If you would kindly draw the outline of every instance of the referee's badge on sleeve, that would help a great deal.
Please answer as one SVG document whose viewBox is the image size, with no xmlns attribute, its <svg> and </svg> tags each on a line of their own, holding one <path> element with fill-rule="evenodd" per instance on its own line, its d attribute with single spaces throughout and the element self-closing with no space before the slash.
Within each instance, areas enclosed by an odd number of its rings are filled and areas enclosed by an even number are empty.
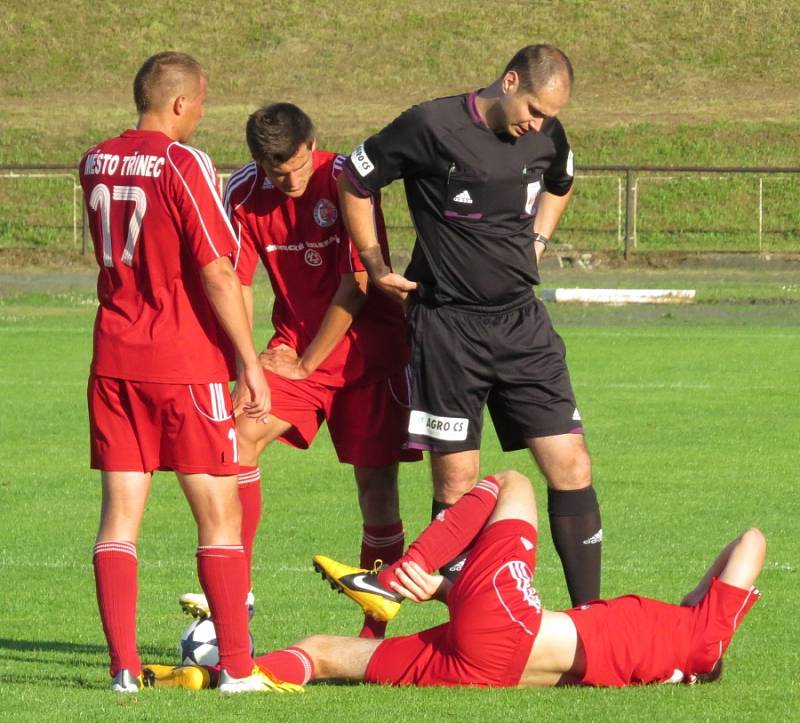
<svg viewBox="0 0 800 723">
<path fill-rule="evenodd" d="M 351 155 L 351 159 L 356 171 L 358 172 L 361 177 L 365 177 L 375 169 L 374 165 L 367 154 L 363 143 L 354 149 Z"/>
</svg>

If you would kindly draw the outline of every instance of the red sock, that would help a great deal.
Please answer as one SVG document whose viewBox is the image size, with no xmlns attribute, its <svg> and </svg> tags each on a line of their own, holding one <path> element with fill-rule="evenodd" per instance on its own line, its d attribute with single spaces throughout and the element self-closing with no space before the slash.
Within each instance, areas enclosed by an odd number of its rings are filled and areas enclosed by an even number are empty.
<svg viewBox="0 0 800 723">
<path fill-rule="evenodd" d="M 371 525 L 363 525 L 363 531 L 360 562 L 361 568 L 372 569 L 376 561 L 380 560 L 388 565 L 401 558 L 404 548 L 404 532 L 402 520 L 398 522 L 383 526 Z M 386 627 L 386 622 L 376 620 L 370 616 L 365 616 L 364 625 L 358 636 L 364 638 L 384 638 Z"/>
<path fill-rule="evenodd" d="M 254 542 L 261 515 L 262 505 L 260 469 L 256 466 L 240 466 L 240 471 L 238 477 L 238 493 L 242 510 L 241 536 L 248 567 L 248 590 L 252 589 L 251 573 Z"/>
<path fill-rule="evenodd" d="M 257 658 L 256 663 L 259 667 L 269 672 L 280 681 L 299 685 L 303 685 L 313 678 L 315 670 L 313 662 L 308 653 L 296 646 L 292 646 L 286 649 L 272 652 Z"/>
<path fill-rule="evenodd" d="M 220 666 L 237 679 L 251 674 L 254 664 L 251 654 L 248 627 L 248 617 L 245 601 L 248 590 L 247 563 L 242 546 L 198 546 L 197 551 L 197 562 L 199 579 L 208 600 L 215 626 L 220 654 Z"/>
<path fill-rule="evenodd" d="M 496 505 L 499 487 L 494 477 L 488 477 L 480 481 L 453 506 L 441 512 L 409 547 L 405 555 L 378 575 L 379 582 L 387 589 L 391 589 L 388 583 L 394 578 L 394 571 L 403 562 L 413 560 L 429 573 L 435 570 L 468 547 L 485 525 Z"/>
<path fill-rule="evenodd" d="M 99 611 L 110 654 L 110 672 L 113 678 L 121 669 L 127 669 L 134 676 L 141 674 L 141 665 L 137 650 L 136 635 L 136 608 L 138 591 L 137 578 L 137 558 L 135 545 L 127 541 L 106 541 L 94 545 L 93 562 Z"/>
</svg>

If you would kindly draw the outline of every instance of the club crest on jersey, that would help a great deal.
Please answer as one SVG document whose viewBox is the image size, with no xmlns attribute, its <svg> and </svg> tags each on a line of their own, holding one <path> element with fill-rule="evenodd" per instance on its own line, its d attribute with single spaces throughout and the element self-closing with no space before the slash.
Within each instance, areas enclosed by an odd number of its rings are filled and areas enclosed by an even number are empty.
<svg viewBox="0 0 800 723">
<path fill-rule="evenodd" d="M 338 220 L 338 212 L 336 207 L 333 202 L 326 198 L 322 198 L 316 204 L 313 211 L 313 216 L 316 223 L 323 228 L 332 226 Z"/>
<path fill-rule="evenodd" d="M 304 260 L 309 266 L 316 267 L 320 266 L 323 262 L 321 255 L 317 251 L 313 249 L 307 249 L 304 255 Z"/>
</svg>

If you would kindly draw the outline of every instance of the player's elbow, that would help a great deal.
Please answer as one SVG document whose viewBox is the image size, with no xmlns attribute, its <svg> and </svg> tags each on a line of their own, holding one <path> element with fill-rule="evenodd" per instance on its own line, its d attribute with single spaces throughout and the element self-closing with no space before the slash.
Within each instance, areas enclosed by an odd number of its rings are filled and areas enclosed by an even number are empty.
<svg viewBox="0 0 800 723">
<path fill-rule="evenodd" d="M 351 315 L 356 316 L 360 313 L 366 301 L 367 297 L 368 278 L 366 272 L 356 272 L 358 273 L 344 275 L 342 278 L 334 300 L 334 303 L 347 310 Z"/>
<path fill-rule="evenodd" d="M 227 257 L 220 257 L 200 269 L 200 276 L 207 291 L 227 289 L 238 280 L 232 265 Z"/>
</svg>

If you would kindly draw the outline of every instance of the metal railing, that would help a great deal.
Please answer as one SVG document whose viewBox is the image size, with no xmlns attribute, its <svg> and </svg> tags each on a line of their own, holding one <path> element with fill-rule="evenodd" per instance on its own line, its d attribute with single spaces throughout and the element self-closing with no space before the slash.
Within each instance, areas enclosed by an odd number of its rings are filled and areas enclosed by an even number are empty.
<svg viewBox="0 0 800 723">
<path fill-rule="evenodd" d="M 765 218 L 764 180 L 768 178 L 787 177 L 800 181 L 800 167 L 739 167 L 630 165 L 617 164 L 613 165 L 586 165 L 578 168 L 577 177 L 586 181 L 605 178 L 616 179 L 616 187 L 607 201 L 616 205 L 614 216 L 614 229 L 606 229 L 616 236 L 617 247 L 626 257 L 640 245 L 638 223 L 641 188 L 652 181 L 667 182 L 688 178 L 721 180 L 742 177 L 755 177 L 757 184 L 754 229 L 759 251 L 764 251 Z M 82 210 L 82 197 L 76 167 L 64 164 L 0 164 L 0 179 L 71 179 L 72 228 L 73 244 L 77 247 L 80 225 L 81 250 L 86 251 L 85 214 Z M 797 225 L 784 232 L 800 236 L 800 198 L 796 198 L 793 205 L 798 210 Z M 219 167 L 221 180 L 227 178 L 237 166 L 226 164 Z M 410 224 L 388 224 L 389 229 L 412 229 Z M 565 221 L 561 230 L 570 231 L 569 221 Z M 0 210 L 2 210 L 2 188 L 0 184 Z M 568 210 L 568 215 L 575 206 L 573 201 Z M 79 215 L 84 219 L 81 225 L 78 221 Z M 578 188 L 585 188 L 583 182 Z"/>
<path fill-rule="evenodd" d="M 589 165 L 581 167 L 581 171 L 606 173 L 615 172 L 625 175 L 624 254 L 626 259 L 631 249 L 636 247 L 636 223 L 638 199 L 638 182 L 643 175 L 652 174 L 689 174 L 693 175 L 710 174 L 720 176 L 740 174 L 761 176 L 758 187 L 758 233 L 759 251 L 763 250 L 764 199 L 763 194 L 763 176 L 784 175 L 800 177 L 800 167 L 748 167 L 672 166 L 628 165 Z M 800 198 L 797 203 L 800 207 Z"/>
</svg>

